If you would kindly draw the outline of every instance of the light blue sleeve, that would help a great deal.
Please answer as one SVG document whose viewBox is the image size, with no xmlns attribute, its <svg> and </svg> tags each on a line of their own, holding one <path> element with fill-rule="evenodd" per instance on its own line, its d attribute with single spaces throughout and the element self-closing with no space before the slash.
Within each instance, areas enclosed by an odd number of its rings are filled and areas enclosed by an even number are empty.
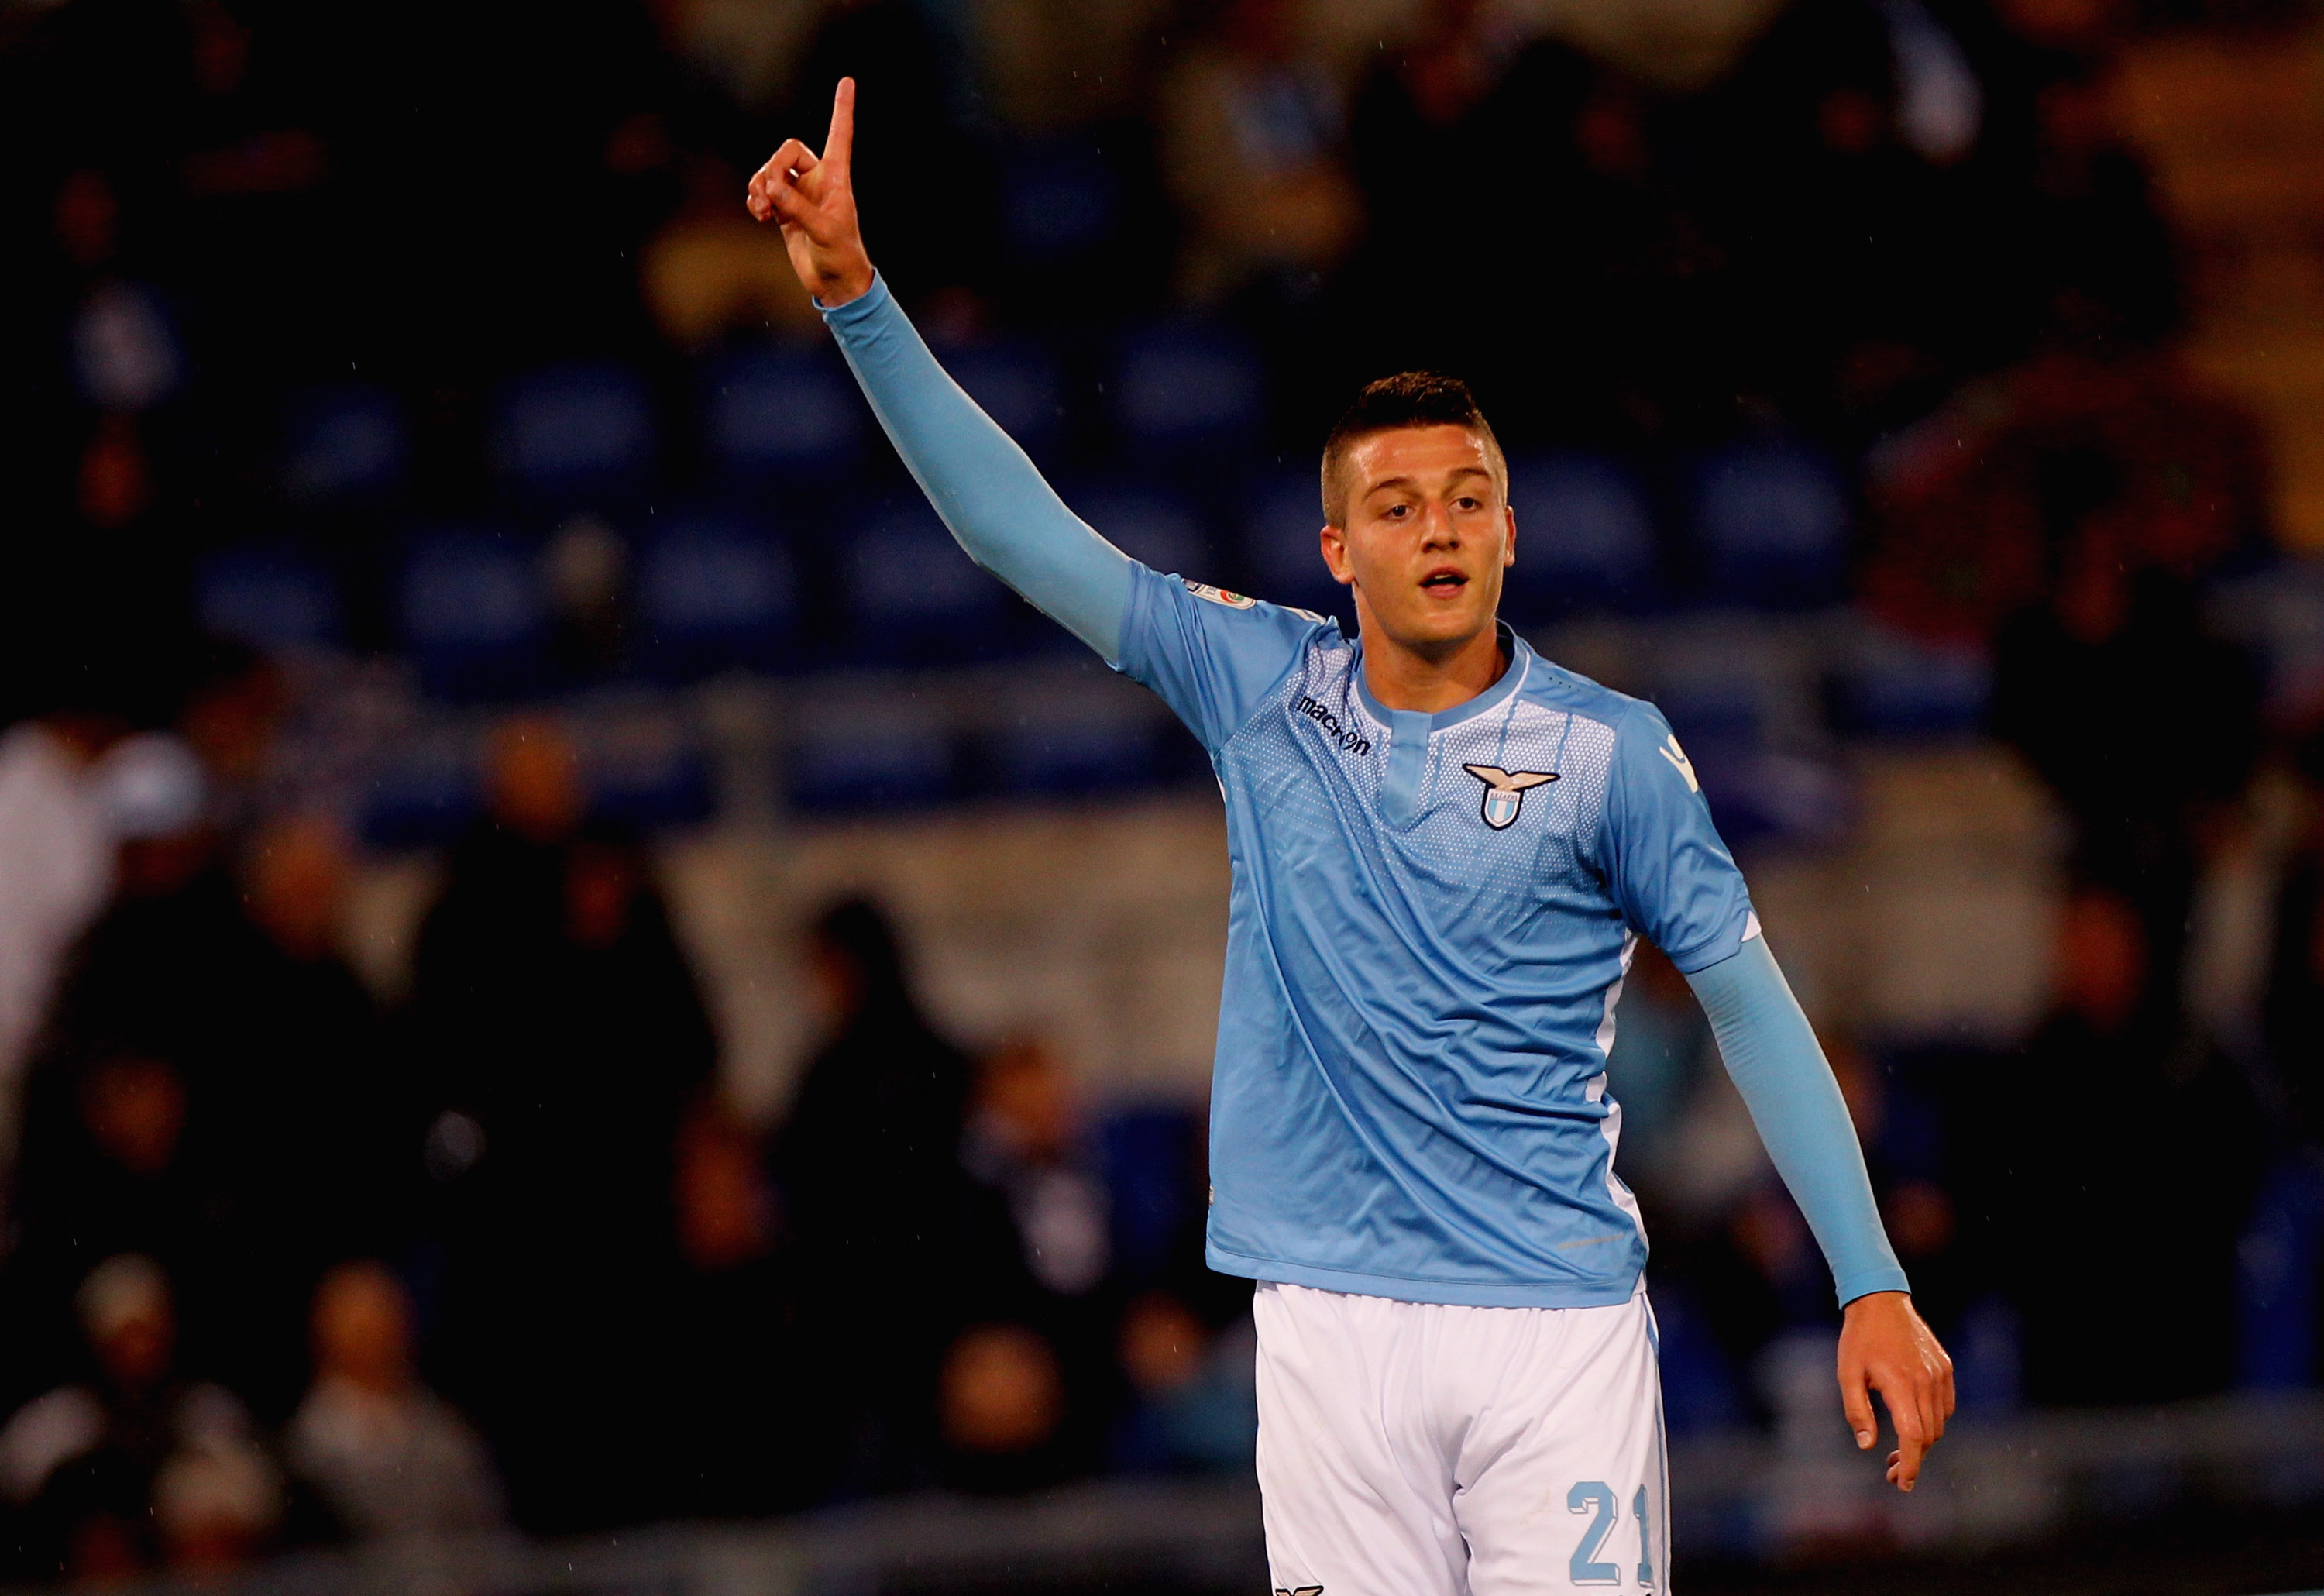
<svg viewBox="0 0 2324 1596">
<path fill-rule="evenodd" d="M 1123 628 L 1120 669 L 1157 694 L 1174 709 L 1207 752 L 1214 753 L 1243 726 L 1290 672 L 1311 639 L 1336 632 L 1335 623 L 1306 611 L 1281 606 L 1181 577 L 1157 573 L 1135 565 Z"/>
<path fill-rule="evenodd" d="M 1612 894 L 1630 927 L 1659 947 L 1681 972 L 1690 973 L 1731 955 L 1742 941 L 1751 908 L 1741 873 L 1717 832 L 1692 766 L 1657 708 L 1640 700 L 1633 702 L 1618 724 L 1603 814 L 1600 863 Z"/>
<path fill-rule="evenodd" d="M 1120 666 L 1123 621 L 1135 563 L 1074 515 L 1052 490 L 1023 450 L 945 373 L 881 280 L 876 277 L 871 291 L 823 315 L 887 435 L 954 537 L 973 559 L 1081 639 L 1111 665 Z"/>
<path fill-rule="evenodd" d="M 1800 1208 L 1825 1256 L 1842 1305 L 1868 1293 L 1911 1289 L 1885 1234 L 1861 1150 L 1836 1080 L 1813 1033 L 1763 937 L 1753 934 L 1731 955 L 1690 974 L 1690 982 L 1704 1009 L 1725 1064 L 1784 1182 Z"/>
</svg>

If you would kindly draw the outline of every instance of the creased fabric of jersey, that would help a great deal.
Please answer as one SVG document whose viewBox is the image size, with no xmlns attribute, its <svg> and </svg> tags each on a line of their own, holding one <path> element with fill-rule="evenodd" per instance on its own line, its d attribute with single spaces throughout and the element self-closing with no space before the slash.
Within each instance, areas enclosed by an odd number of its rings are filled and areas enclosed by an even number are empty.
<svg viewBox="0 0 2324 1596">
<path fill-rule="evenodd" d="M 1831 1261 L 1843 1297 L 1904 1287 L 1829 1067 L 1762 942 L 1741 875 L 1715 831 L 1692 765 L 1657 710 L 1552 664 L 1504 628 L 1507 671 L 1478 698 L 1439 715 L 1385 709 L 1365 689 L 1361 647 L 1330 620 L 1152 570 L 1123 555 L 1065 506 L 1024 454 L 949 380 L 888 291 L 881 284 L 825 317 L 899 452 L 966 551 L 1175 708 L 1211 756 L 1224 797 L 1232 869 L 1228 955 L 1213 1084 L 1210 1263 L 1225 1273 L 1451 1306 L 1595 1306 L 1624 1302 L 1637 1287 L 1647 1247 L 1636 1204 L 1614 1171 L 1621 1114 L 1606 1074 L 1621 981 L 1640 936 L 1660 946 L 1702 993 L 1738 1084 Z"/>
</svg>

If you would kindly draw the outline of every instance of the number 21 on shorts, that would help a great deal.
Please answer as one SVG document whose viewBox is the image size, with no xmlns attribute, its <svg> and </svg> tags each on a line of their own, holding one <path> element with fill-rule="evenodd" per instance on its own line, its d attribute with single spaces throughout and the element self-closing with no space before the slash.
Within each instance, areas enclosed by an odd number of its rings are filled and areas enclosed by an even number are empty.
<svg viewBox="0 0 2324 1596">
<path fill-rule="evenodd" d="M 1603 1481 L 1590 1481 L 1573 1483 L 1566 1497 L 1569 1512 L 1593 1515 L 1569 1560 L 1570 1582 L 1578 1586 L 1613 1586 L 1622 1583 L 1622 1572 L 1618 1563 L 1599 1558 L 1618 1521 L 1618 1510 L 1617 1494 Z M 1653 1588 L 1654 1575 L 1648 1548 L 1652 1545 L 1646 1490 L 1640 1484 L 1633 1499 L 1632 1508 L 1638 1529 L 1640 1559 L 1637 1566 L 1637 1582 L 1641 1587 Z"/>
</svg>

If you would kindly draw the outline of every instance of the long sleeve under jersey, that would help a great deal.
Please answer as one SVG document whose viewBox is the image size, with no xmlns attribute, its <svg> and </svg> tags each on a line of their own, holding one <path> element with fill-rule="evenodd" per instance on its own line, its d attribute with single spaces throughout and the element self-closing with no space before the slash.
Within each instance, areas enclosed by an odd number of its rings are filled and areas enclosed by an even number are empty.
<svg viewBox="0 0 2324 1596">
<path fill-rule="evenodd" d="M 1645 1239 L 1609 1167 L 1602 994 L 1564 980 L 1529 989 L 1527 960 L 1596 961 L 1609 990 L 1619 974 L 1623 923 L 1656 937 L 1690 973 L 1733 1079 L 1831 1267 L 1840 1299 L 1907 1287 L 1883 1232 L 1857 1140 L 1828 1064 L 1763 940 L 1745 928 L 1750 906 L 1675 741 L 1655 712 L 1541 660 L 1512 634 L 1510 671 L 1474 704 L 1433 716 L 1378 706 L 1334 623 L 1148 572 L 1074 516 L 1017 445 L 945 374 L 881 281 L 825 316 L 881 425 L 948 529 L 972 558 L 1176 708 L 1214 758 L 1237 843 L 1239 897 L 1287 894 L 1277 912 L 1239 909 L 1230 927 L 1228 986 L 1214 1088 L 1213 1265 L 1235 1272 L 1427 1301 L 1561 1305 L 1625 1299 L 1645 1259 Z M 1384 852 L 1427 837 L 1449 878 L 1513 894 L 1506 915 L 1478 899 L 1440 906 L 1415 887 L 1406 917 L 1448 918 L 1416 941 L 1367 907 L 1397 881 Z M 1494 989 L 1404 997 L 1446 969 L 1443 951 L 1463 937 L 1535 936 L 1548 938 L 1481 951 L 1474 966 L 1509 970 Z M 1559 858 L 1567 896 L 1613 893 L 1604 914 L 1541 918 L 1523 907 Z M 1437 1015 L 1444 1004 L 1501 1018 L 1474 1058 L 1454 1056 Z M 1521 1065 L 1560 1105 L 1553 1114 L 1497 1112 Z M 1301 918 L 1346 911 L 1346 929 L 1314 947 L 1290 945 Z M 1328 804 L 1342 842 L 1323 854 L 1280 826 L 1324 825 L 1314 805 Z M 1360 1034 L 1333 1041 L 1317 1029 L 1334 1004 L 1370 1015 Z M 1606 856 L 1589 804 L 1619 809 L 1618 842 Z M 1322 880 L 1315 862 L 1371 872 L 1361 892 Z M 1538 793 L 1492 788 L 1525 757 Z M 1481 850 L 1517 850 L 1504 876 Z M 1437 1195 L 1404 1208 L 1389 1198 L 1418 1189 Z"/>
<path fill-rule="evenodd" d="M 882 427 L 945 525 L 972 558 L 1074 633 L 1110 664 L 1119 666 L 1123 616 L 1131 588 L 1131 560 L 1072 513 L 1021 449 L 945 372 L 883 282 L 877 277 L 870 291 L 823 314 Z"/>
<path fill-rule="evenodd" d="M 1854 1128 L 1829 1063 L 1763 936 L 1747 938 L 1733 955 L 1688 976 L 1702 1004 L 1725 1064 L 1780 1175 L 1824 1252 L 1841 1304 L 1872 1292 L 1910 1289 L 1886 1236 Z"/>
</svg>

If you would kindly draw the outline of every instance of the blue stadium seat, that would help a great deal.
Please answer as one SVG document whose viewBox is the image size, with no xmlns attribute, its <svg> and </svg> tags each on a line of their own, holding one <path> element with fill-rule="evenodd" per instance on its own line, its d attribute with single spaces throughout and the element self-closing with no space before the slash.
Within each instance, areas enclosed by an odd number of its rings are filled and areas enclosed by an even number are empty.
<svg viewBox="0 0 2324 1596">
<path fill-rule="evenodd" d="M 959 795 L 959 756 L 945 722 L 919 705 L 890 699 L 851 706 L 826 704 L 792 726 L 784 761 L 787 790 L 793 806 L 803 810 L 849 813 L 875 808 L 911 807 L 942 803 Z"/>
<path fill-rule="evenodd" d="M 358 828 L 366 845 L 383 850 L 438 846 L 456 841 L 483 807 L 482 778 L 475 749 L 442 727 L 434 732 L 398 739 L 384 764 L 375 771 L 363 802 Z"/>
<path fill-rule="evenodd" d="M 1652 640 L 1643 650 L 1654 677 L 1654 697 L 1689 753 L 1723 836 L 1738 847 L 1764 837 L 1823 840 L 1834 835 L 1850 818 L 1855 794 L 1843 770 L 1800 746 L 1818 720 L 1817 684 L 1812 671 L 1801 669 L 1790 634 L 1766 621 L 1738 617 L 1730 623 L 1679 626 Z"/>
<path fill-rule="evenodd" d="M 634 611 L 644 658 L 650 669 L 668 679 L 688 679 L 730 667 L 770 669 L 782 662 L 796 625 L 796 591 L 790 560 L 769 531 L 744 520 L 706 517 L 674 521 L 647 544 L 638 562 Z"/>
<path fill-rule="evenodd" d="M 1199 1176 L 1204 1132 L 1201 1112 L 1170 1104 L 1122 1109 L 1107 1117 L 1099 1127 L 1098 1143 L 1104 1181 L 1110 1197 L 1116 1264 L 1125 1283 L 1137 1287 L 1159 1282 L 1177 1263 L 1177 1250 L 1201 1223 L 1205 1195 Z"/>
<path fill-rule="evenodd" d="M 1131 336 L 1125 344 L 1112 388 L 1114 419 L 1123 438 L 1134 450 L 1149 454 L 1221 447 L 1255 447 L 1267 423 L 1267 395 L 1263 364 L 1255 347 L 1222 328 L 1181 322 L 1150 328 Z"/>
<path fill-rule="evenodd" d="M 927 504 L 915 497 L 862 523 L 845 541 L 852 623 L 851 651 L 868 661 L 936 661 L 991 652 L 1010 629 L 1010 592 L 999 579 L 975 567 Z"/>
<path fill-rule="evenodd" d="M 1026 339 L 975 344 L 941 352 L 945 369 L 969 395 L 1028 452 L 1039 457 L 1058 443 L 1065 434 L 1064 380 L 1055 355 L 1040 345 Z"/>
<path fill-rule="evenodd" d="M 1190 503 L 1167 490 L 1132 484 L 1110 482 L 1069 487 L 1065 496 L 1074 512 L 1106 539 L 1154 570 L 1207 580 L 1215 559 L 1199 513 Z"/>
<path fill-rule="evenodd" d="M 1869 621 L 1843 647 L 1837 674 L 1834 710 L 1840 730 L 1850 734 L 1886 739 L 1949 739 L 1976 736 L 1984 725 L 1994 684 L 1991 663 L 1983 650 L 1970 643 L 1937 644 Z"/>
<path fill-rule="evenodd" d="M 1251 591 L 1261 599 L 1337 616 L 1350 633 L 1355 630 L 1355 612 L 1350 589 L 1333 580 L 1320 551 L 1319 532 L 1323 521 L 1317 479 L 1313 473 L 1286 471 L 1260 479 L 1249 490 L 1243 523 L 1245 567 Z"/>
<path fill-rule="evenodd" d="M 1705 574 L 1714 595 L 1780 609 L 1830 602 L 1842 592 L 1851 515 L 1849 492 L 1828 459 L 1803 445 L 1785 439 L 1760 439 L 1735 446 L 1707 461 L 1698 484 L 1693 524 Z"/>
<path fill-rule="evenodd" d="M 294 395 L 283 417 L 282 490 L 287 500 L 295 504 L 321 507 L 378 502 L 390 497 L 401 484 L 407 459 L 407 433 L 401 404 L 393 392 L 373 384 L 348 383 L 311 388 Z"/>
<path fill-rule="evenodd" d="M 245 547 L 223 551 L 206 559 L 196 572 L 195 595 L 198 615 L 206 632 L 266 650 L 323 647 L 341 641 L 342 610 L 338 586 L 327 568 L 293 550 L 265 547 Z"/>
<path fill-rule="evenodd" d="M 999 203 L 1003 238 L 1011 254 L 1029 265 L 1054 265 L 1087 254 L 1103 245 L 1114 229 L 1121 209 L 1120 180 L 1096 147 L 1085 138 L 1064 138 L 1030 145 L 1013 153 L 1001 167 Z"/>
<path fill-rule="evenodd" d="M 1749 1411 L 1730 1360 L 1685 1280 L 1657 1278 L 1653 1280 L 1665 1420 L 1672 1434 L 1686 1435 L 1730 1431 L 1747 1422 Z"/>
<path fill-rule="evenodd" d="M 728 354 L 713 361 L 706 371 L 702 407 L 705 447 L 711 461 L 723 475 L 749 484 L 775 478 L 818 482 L 840 473 L 860 459 L 871 424 L 869 413 L 851 377 L 831 351 L 764 346 Z"/>
<path fill-rule="evenodd" d="M 475 528 L 439 530 L 415 542 L 402 573 L 399 606 L 405 641 L 416 659 L 423 686 L 432 694 L 453 699 L 491 698 L 534 690 L 543 682 L 548 608 L 532 549 L 503 530 Z"/>
<path fill-rule="evenodd" d="M 517 500 L 530 505 L 563 506 L 622 499 L 640 493 L 650 483 L 656 461 L 657 439 L 651 396 L 641 376 L 627 366 L 613 362 L 581 361 L 548 366 L 513 379 L 502 388 L 495 412 L 494 462 Z"/>
<path fill-rule="evenodd" d="M 1610 461 L 1586 455 L 1569 454 L 1511 461 L 1510 499 L 1517 516 L 1517 562 L 1508 574 L 1508 591 L 1512 616 L 1524 619 L 1562 614 L 1582 608 L 1636 606 L 1652 587 L 1656 560 L 1655 528 L 1644 496 L 1630 475 Z"/>
<path fill-rule="evenodd" d="M 593 814 L 647 831 L 700 824 L 714 814 L 715 799 L 706 757 L 697 736 L 683 719 L 668 712 L 598 718 L 585 743 L 583 767 Z"/>
<path fill-rule="evenodd" d="M 1016 706 L 1018 713 L 988 739 L 987 760 L 994 786 L 1010 794 L 1067 797 L 1113 791 L 1149 784 L 1157 774 L 1161 726 L 1147 704 L 1116 692 L 1032 699 Z"/>
</svg>

